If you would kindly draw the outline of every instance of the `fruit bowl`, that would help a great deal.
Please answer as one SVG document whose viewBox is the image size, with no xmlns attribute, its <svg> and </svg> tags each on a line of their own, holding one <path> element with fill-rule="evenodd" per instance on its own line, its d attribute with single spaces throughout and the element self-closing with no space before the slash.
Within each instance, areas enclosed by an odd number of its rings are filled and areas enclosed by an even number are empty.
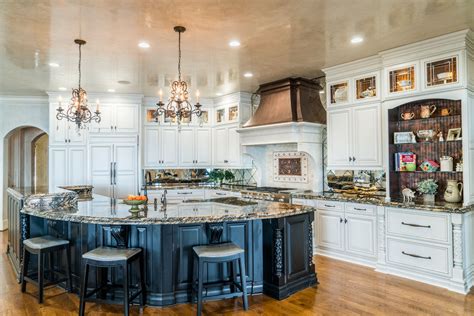
<svg viewBox="0 0 474 316">
<path fill-rule="evenodd" d="M 145 199 L 139 199 L 141 200 L 133 199 L 135 200 L 128 199 L 124 199 L 123 202 L 124 204 L 132 206 L 132 208 L 128 211 L 133 214 L 131 215 L 137 216 L 140 211 L 139 205 L 142 205 L 147 203 L 146 197 Z"/>
</svg>

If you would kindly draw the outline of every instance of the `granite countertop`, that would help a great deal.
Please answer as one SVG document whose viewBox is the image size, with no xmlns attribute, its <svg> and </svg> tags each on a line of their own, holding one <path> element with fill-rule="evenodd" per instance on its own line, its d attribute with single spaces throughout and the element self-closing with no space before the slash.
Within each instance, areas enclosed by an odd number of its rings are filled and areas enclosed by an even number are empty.
<svg viewBox="0 0 474 316">
<path fill-rule="evenodd" d="M 388 207 L 405 208 L 436 212 L 459 213 L 466 213 L 474 210 L 474 205 L 464 206 L 460 203 L 434 202 L 436 203 L 424 203 L 422 199 L 417 199 L 413 202 L 404 204 L 402 200 L 393 200 L 389 202 L 385 201 L 385 197 L 377 196 L 352 197 L 344 196 L 340 193 L 324 192 L 303 192 L 299 193 L 297 192 L 291 195 L 293 198 L 308 199 L 325 200 L 357 203 L 378 205 Z"/>
<path fill-rule="evenodd" d="M 43 210 L 25 205 L 21 212 L 30 215 L 55 220 L 97 224 L 179 224 L 232 221 L 278 218 L 316 211 L 313 207 L 285 203 L 245 200 L 238 198 L 221 198 L 206 200 L 193 200 L 176 204 L 168 204 L 166 210 L 162 209 L 160 204 L 156 209 L 150 203 L 138 218 L 133 218 L 129 210 L 131 206 L 126 205 L 121 201 L 98 195 L 94 195 L 91 201 L 79 201 L 76 207 L 48 210 Z"/>
</svg>

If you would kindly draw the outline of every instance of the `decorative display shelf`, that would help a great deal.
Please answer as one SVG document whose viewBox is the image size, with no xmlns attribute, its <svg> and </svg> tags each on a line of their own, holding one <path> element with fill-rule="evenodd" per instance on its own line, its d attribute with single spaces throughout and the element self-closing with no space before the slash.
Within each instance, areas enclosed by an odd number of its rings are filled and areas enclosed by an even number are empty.
<svg viewBox="0 0 474 316">
<path fill-rule="evenodd" d="M 418 173 L 425 174 L 435 174 L 439 173 L 444 174 L 458 174 L 458 173 L 462 174 L 464 172 L 462 171 L 440 171 L 428 172 L 422 171 L 416 170 L 418 171 L 392 171 L 392 172 L 404 174 L 414 174 Z"/>
<path fill-rule="evenodd" d="M 462 119 L 460 114 L 455 114 L 453 115 L 439 116 L 435 116 L 428 118 L 416 118 L 409 120 L 399 120 L 395 122 L 391 122 L 391 124 L 402 124 L 413 125 L 417 124 L 422 123 L 430 124 L 438 122 L 443 122 L 443 120 L 447 120 L 445 121 L 451 120 L 454 118 Z"/>
</svg>

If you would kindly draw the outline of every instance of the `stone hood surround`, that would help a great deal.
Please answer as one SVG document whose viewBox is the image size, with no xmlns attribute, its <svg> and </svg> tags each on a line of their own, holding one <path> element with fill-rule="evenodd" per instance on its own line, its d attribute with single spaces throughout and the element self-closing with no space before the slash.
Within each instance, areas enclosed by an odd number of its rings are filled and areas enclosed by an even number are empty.
<svg viewBox="0 0 474 316">
<path fill-rule="evenodd" d="M 268 151 L 271 145 L 282 145 L 287 144 L 290 151 L 306 152 L 312 160 L 312 183 L 308 183 L 307 187 L 314 191 L 323 191 L 323 163 L 322 154 L 323 132 L 326 122 L 326 112 L 319 98 L 319 86 L 310 80 L 302 78 L 288 78 L 278 81 L 261 85 L 259 91 L 261 98 L 260 104 L 255 113 L 243 127 L 238 130 L 244 153 L 252 157 L 259 173 L 260 182 L 257 178 L 258 185 L 267 185 L 268 175 L 265 170 L 273 161 L 268 161 Z"/>
</svg>

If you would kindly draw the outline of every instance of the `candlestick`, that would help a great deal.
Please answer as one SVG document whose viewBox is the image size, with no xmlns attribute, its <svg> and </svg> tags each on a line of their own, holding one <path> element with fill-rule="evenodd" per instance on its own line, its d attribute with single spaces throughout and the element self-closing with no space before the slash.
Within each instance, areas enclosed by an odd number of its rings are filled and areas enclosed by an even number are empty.
<svg viewBox="0 0 474 316">
<path fill-rule="evenodd" d="M 199 102 L 200 93 L 199 90 L 196 90 L 196 103 L 200 103 Z"/>
<path fill-rule="evenodd" d="M 159 92 L 160 102 L 162 102 L 163 94 L 163 92 L 160 88 Z"/>
<path fill-rule="evenodd" d="M 96 101 L 96 112 L 100 112 L 99 111 L 100 102 L 98 98 Z"/>
</svg>

